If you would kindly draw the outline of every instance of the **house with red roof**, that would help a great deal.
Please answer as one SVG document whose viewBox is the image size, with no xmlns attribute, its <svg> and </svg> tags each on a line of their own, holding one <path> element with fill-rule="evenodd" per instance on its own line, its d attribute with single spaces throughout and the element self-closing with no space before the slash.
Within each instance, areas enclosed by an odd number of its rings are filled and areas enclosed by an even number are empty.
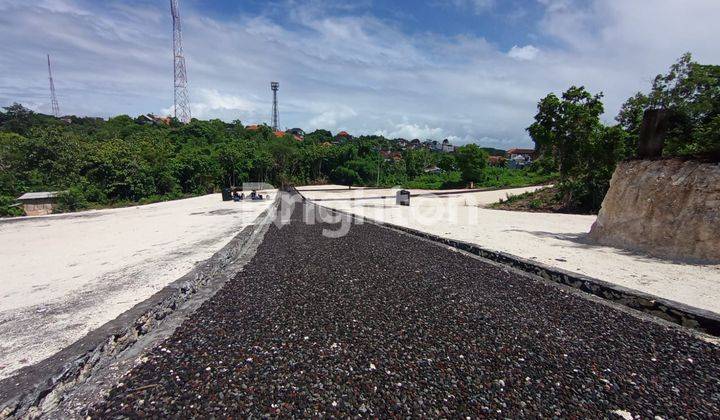
<svg viewBox="0 0 720 420">
<path fill-rule="evenodd" d="M 353 137 L 347 132 L 345 131 L 341 131 L 335 135 L 335 141 L 338 142 L 342 142 L 352 140 Z"/>
<path fill-rule="evenodd" d="M 526 166 L 532 163 L 536 156 L 536 151 L 532 149 L 514 148 L 507 151 L 508 159 L 508 163 L 509 167 L 514 168 L 521 168 Z"/>
</svg>

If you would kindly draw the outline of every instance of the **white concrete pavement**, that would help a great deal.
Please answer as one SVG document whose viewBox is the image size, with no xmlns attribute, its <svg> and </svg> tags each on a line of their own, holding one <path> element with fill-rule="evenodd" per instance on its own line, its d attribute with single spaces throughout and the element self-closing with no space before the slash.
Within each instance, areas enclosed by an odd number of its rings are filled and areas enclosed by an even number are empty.
<svg viewBox="0 0 720 420">
<path fill-rule="evenodd" d="M 37 217 L 30 217 L 0 220 L 0 380 L 23 366 L 35 363 L 53 354 L 152 295 L 188 272 L 198 263 L 207 259 L 229 242 L 236 234 L 254 221 L 261 212 L 270 206 L 273 200 L 232 202 L 223 202 L 219 193 L 199 197 L 140 206 Z M 277 193 L 271 192 L 272 200 Z"/>
</svg>

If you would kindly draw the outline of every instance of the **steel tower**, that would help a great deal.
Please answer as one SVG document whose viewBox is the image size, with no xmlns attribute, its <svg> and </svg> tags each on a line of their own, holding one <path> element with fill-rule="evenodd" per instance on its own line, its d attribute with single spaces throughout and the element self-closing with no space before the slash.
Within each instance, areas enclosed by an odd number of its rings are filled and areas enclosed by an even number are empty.
<svg viewBox="0 0 720 420">
<path fill-rule="evenodd" d="M 187 76 L 185 60 L 183 52 L 181 22 L 179 12 L 178 0 L 170 0 L 173 25 L 173 45 L 174 67 L 174 116 L 184 123 L 188 123 L 191 119 L 187 82 Z"/>
<path fill-rule="evenodd" d="M 273 93 L 272 121 L 272 126 L 273 130 L 277 131 L 279 124 L 279 117 L 277 97 L 277 93 L 279 89 L 279 82 L 271 82 L 271 89 Z"/>
<path fill-rule="evenodd" d="M 50 58 L 49 54 L 47 54 L 47 59 L 49 79 L 52 113 L 55 117 L 59 117 L 60 115 L 59 107 L 56 95 L 54 84 L 51 67 Z"/>
</svg>

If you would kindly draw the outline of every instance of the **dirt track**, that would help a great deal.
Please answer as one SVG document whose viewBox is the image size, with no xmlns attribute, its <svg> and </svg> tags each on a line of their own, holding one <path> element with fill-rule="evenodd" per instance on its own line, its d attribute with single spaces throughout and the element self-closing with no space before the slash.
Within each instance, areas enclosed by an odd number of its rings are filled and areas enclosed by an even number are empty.
<svg viewBox="0 0 720 420">
<path fill-rule="evenodd" d="M 330 239 L 321 235 L 324 224 L 307 225 L 301 222 L 299 209 L 292 224 L 279 229 L 272 225 L 251 264 L 208 301 L 119 385 L 104 403 L 90 411 L 94 418 L 112 415 L 139 416 L 289 416 L 361 415 L 368 416 L 514 416 L 541 414 L 545 416 L 608 416 L 617 410 L 645 417 L 711 417 L 720 410 L 720 352 L 716 346 L 671 328 L 640 319 L 556 287 L 412 237 L 369 224 L 354 226 L 344 238 Z"/>
</svg>

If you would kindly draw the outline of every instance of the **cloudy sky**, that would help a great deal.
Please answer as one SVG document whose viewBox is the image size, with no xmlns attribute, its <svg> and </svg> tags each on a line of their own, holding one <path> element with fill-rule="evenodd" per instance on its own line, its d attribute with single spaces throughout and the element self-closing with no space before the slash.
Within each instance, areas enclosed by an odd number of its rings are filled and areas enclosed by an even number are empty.
<svg viewBox="0 0 720 420">
<path fill-rule="evenodd" d="M 282 127 L 323 128 L 360 134 L 383 134 L 390 137 L 450 139 L 457 143 L 473 142 L 501 148 L 531 145 L 524 129 L 531 123 L 537 100 L 549 92 L 560 92 L 574 83 L 605 94 L 606 120 L 611 122 L 624 99 L 638 90 L 646 90 L 653 75 L 663 71 L 684 52 L 691 51 L 699 62 L 720 64 L 720 0 L 279 0 L 180 0 L 193 117 L 267 123 L 271 112 L 270 80 L 280 81 L 280 122 Z M 168 0 L 0 0 L 0 107 L 18 101 L 39 112 L 50 112 L 45 54 L 51 53 L 61 113 L 105 117 L 118 114 L 169 113 L 172 107 L 172 31 Z"/>
</svg>

